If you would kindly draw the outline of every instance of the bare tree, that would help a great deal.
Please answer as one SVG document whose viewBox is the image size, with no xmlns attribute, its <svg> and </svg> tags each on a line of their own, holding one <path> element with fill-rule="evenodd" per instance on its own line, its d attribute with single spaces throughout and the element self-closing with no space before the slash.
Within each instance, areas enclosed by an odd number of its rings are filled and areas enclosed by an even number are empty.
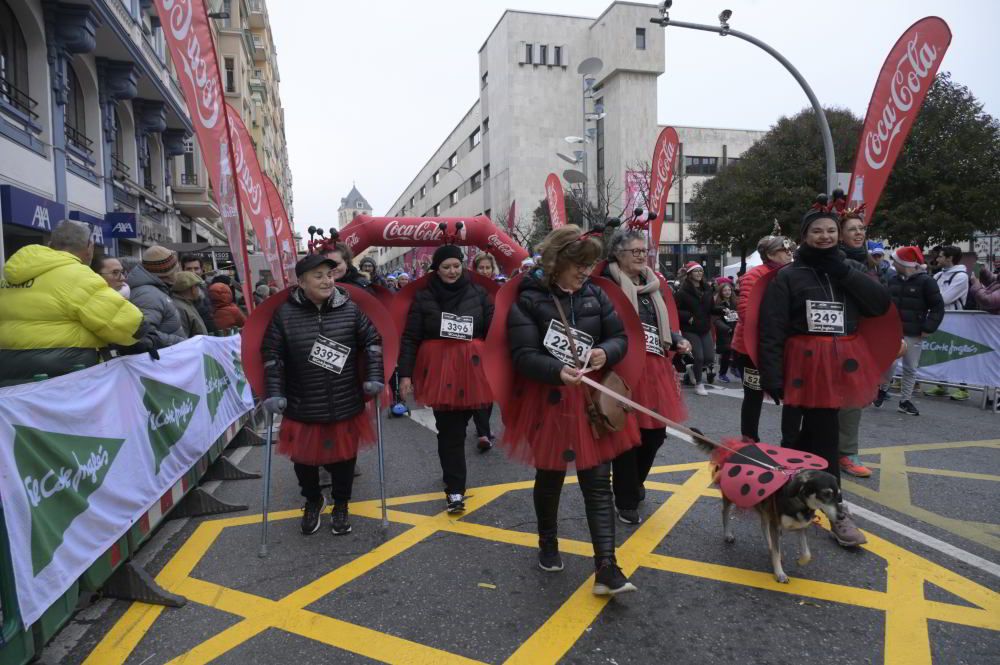
<svg viewBox="0 0 1000 665">
<path fill-rule="evenodd" d="M 509 206 L 501 212 L 494 214 L 491 218 L 496 225 L 501 228 L 516 242 L 524 248 L 528 247 L 528 241 L 530 234 L 530 224 L 525 223 L 521 215 L 515 213 L 515 218 L 510 220 Z"/>
</svg>

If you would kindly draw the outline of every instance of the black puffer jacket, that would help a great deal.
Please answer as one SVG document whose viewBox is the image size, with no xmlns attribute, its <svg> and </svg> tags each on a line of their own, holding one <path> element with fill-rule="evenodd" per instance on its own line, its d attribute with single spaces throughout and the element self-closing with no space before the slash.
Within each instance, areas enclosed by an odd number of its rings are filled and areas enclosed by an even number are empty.
<svg viewBox="0 0 1000 665">
<path fill-rule="evenodd" d="M 811 258 L 804 257 L 800 250 L 792 263 L 780 269 L 768 286 L 760 308 L 758 322 L 758 358 L 763 390 L 783 388 L 783 358 L 786 339 L 794 335 L 826 333 L 809 333 L 806 318 L 806 300 L 845 302 L 845 335 L 856 332 L 860 318 L 879 316 L 887 311 L 890 305 L 888 290 L 876 280 L 856 269 L 848 262 L 849 271 L 845 277 L 837 279 L 814 267 Z M 836 250 L 841 260 L 845 259 L 843 252 Z"/>
<path fill-rule="evenodd" d="M 655 327 L 659 330 L 659 322 L 656 315 L 656 311 L 652 299 L 649 294 L 638 294 L 637 299 L 637 303 L 638 307 L 637 312 L 641 322 L 646 325 L 651 325 Z M 671 331 L 671 348 L 675 347 L 684 337 L 679 333 Z M 606 268 L 602 273 L 602 276 L 618 284 L 620 284 L 611 273 L 610 268 Z M 640 276 L 644 284 L 645 278 Z M 661 295 L 662 293 L 662 284 L 661 286 Z"/>
<path fill-rule="evenodd" d="M 944 303 L 937 282 L 925 272 L 918 272 L 906 278 L 897 273 L 888 278 L 888 288 L 891 300 L 895 304 L 901 319 L 904 335 L 910 337 L 914 337 L 935 332 L 943 320 L 944 312 Z"/>
<path fill-rule="evenodd" d="M 552 320 L 560 321 L 560 317 L 552 300 L 552 291 L 542 282 L 541 271 L 536 270 L 526 275 L 519 287 L 519 296 L 510 309 L 507 320 L 509 341 L 514 369 L 528 378 L 546 384 L 563 385 L 559 375 L 564 364 L 545 350 L 542 342 Z M 571 326 L 592 336 L 595 342 L 594 348 L 601 348 L 607 355 L 606 366 L 610 368 L 622 360 L 627 350 L 627 335 L 608 295 L 599 287 L 588 280 L 579 291 L 569 294 L 557 289 L 559 300 Z"/>
<path fill-rule="evenodd" d="M 344 276 L 338 281 L 344 283 L 356 286 L 370 292 L 371 290 L 371 283 L 359 270 L 352 265 L 351 264 Z"/>
<path fill-rule="evenodd" d="M 441 319 L 444 311 L 457 316 L 472 316 L 474 323 L 473 338 L 484 339 L 492 320 L 494 308 L 485 289 L 472 281 L 467 275 L 463 274 L 456 286 L 453 296 L 436 275 L 431 277 L 432 281 L 437 280 L 437 285 L 429 285 L 415 294 L 408 314 L 406 326 L 403 334 L 398 367 L 399 377 L 411 377 L 420 345 L 423 340 L 440 339 Z M 453 302 L 445 307 L 444 295 L 448 296 Z"/>
<path fill-rule="evenodd" d="M 715 305 L 712 290 L 709 286 L 701 290 L 696 289 L 690 281 L 686 280 L 675 296 L 680 320 L 679 324 L 683 332 L 691 332 L 703 335 L 711 330 L 713 314 L 721 314 L 721 309 Z"/>
<path fill-rule="evenodd" d="M 275 313 L 260 349 L 265 363 L 267 397 L 286 396 L 288 403 L 285 414 L 293 420 L 309 423 L 321 423 L 347 420 L 364 410 L 361 381 L 383 381 L 383 365 L 380 347 L 381 341 L 375 327 L 344 290 L 338 288 L 327 302 L 320 308 L 306 298 L 301 289 L 294 290 L 290 298 Z M 339 375 L 309 362 L 310 351 L 319 334 L 352 348 L 343 369 Z"/>
</svg>

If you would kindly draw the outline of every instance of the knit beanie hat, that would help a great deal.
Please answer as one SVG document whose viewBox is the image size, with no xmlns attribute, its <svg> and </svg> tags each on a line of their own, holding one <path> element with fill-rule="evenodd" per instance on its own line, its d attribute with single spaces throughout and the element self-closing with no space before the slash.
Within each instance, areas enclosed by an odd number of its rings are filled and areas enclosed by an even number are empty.
<svg viewBox="0 0 1000 665">
<path fill-rule="evenodd" d="M 164 247 L 157 245 L 153 245 L 145 250 L 142 254 L 142 265 L 147 271 L 156 276 L 161 276 L 170 275 L 178 269 L 178 261 L 176 253 Z"/>
<path fill-rule="evenodd" d="M 919 267 L 925 265 L 925 260 L 922 252 L 920 248 L 915 246 L 905 246 L 894 251 L 892 254 L 892 259 L 901 265 L 908 267 Z"/>
<path fill-rule="evenodd" d="M 449 259 L 458 259 L 461 263 L 465 257 L 458 246 L 450 244 L 446 244 L 435 250 L 430 267 L 431 270 L 437 270 L 442 262 Z"/>
<path fill-rule="evenodd" d="M 182 271 L 177 274 L 171 287 L 172 292 L 177 293 L 182 293 L 188 291 L 193 287 L 204 283 L 202 279 L 192 272 Z"/>
<path fill-rule="evenodd" d="M 802 217 L 800 231 L 800 239 L 805 237 L 811 224 L 821 219 L 829 219 L 839 223 L 839 218 L 836 212 L 831 211 L 811 209 Z"/>
</svg>

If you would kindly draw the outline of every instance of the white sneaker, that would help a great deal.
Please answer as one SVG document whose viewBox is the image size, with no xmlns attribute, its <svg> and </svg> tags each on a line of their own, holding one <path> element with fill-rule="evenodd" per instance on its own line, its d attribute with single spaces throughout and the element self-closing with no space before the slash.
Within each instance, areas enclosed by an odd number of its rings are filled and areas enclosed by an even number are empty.
<svg viewBox="0 0 1000 665">
<path fill-rule="evenodd" d="M 700 383 L 695 386 L 695 394 L 703 396 L 707 396 L 708 394 L 707 390 L 704 384 Z"/>
</svg>

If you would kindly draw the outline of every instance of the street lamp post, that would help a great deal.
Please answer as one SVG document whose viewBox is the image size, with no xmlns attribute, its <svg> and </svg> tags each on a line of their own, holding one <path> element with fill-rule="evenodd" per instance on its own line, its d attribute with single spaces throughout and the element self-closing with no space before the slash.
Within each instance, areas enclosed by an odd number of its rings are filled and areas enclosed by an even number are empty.
<svg viewBox="0 0 1000 665">
<path fill-rule="evenodd" d="M 667 0 L 660 5 L 661 18 L 654 18 L 649 21 L 664 28 L 672 26 L 715 33 L 721 36 L 734 36 L 757 46 L 779 61 L 800 85 L 808 98 L 816 114 L 824 145 L 826 168 L 826 190 L 828 194 L 836 187 L 837 179 L 835 154 L 831 131 L 824 111 L 812 89 L 801 74 L 789 61 L 770 45 L 748 34 L 731 29 L 728 22 L 732 14 L 731 10 L 724 10 L 719 16 L 720 26 L 715 26 L 670 20 L 668 11 L 672 5 L 672 0 Z"/>
</svg>

